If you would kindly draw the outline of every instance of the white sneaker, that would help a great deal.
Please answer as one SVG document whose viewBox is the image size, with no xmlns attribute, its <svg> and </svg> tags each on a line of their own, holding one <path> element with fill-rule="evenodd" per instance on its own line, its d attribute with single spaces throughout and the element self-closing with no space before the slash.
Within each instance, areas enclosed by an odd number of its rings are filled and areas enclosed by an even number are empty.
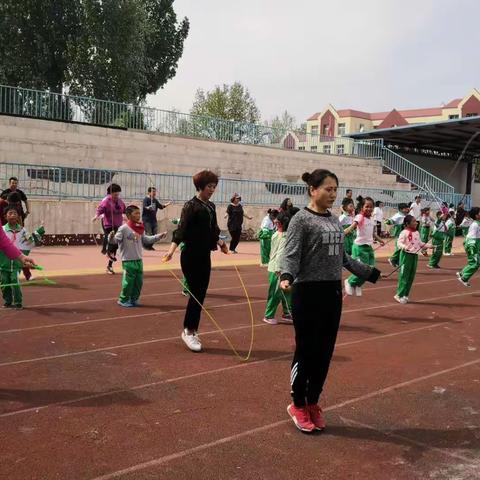
<svg viewBox="0 0 480 480">
<path fill-rule="evenodd" d="M 190 350 L 195 352 L 199 352 L 202 350 L 202 346 L 199 338 L 197 333 L 189 334 L 187 328 L 182 331 L 181 337 L 184 342 Z"/>
<path fill-rule="evenodd" d="M 355 288 L 355 294 L 357 297 L 361 297 L 362 295 L 362 288 L 358 286 L 353 288 Z"/>
<path fill-rule="evenodd" d="M 457 272 L 456 274 L 457 278 L 463 285 L 467 287 L 471 287 L 471 284 L 467 281 L 463 279 L 460 272 Z"/>
<path fill-rule="evenodd" d="M 350 296 L 354 295 L 354 287 L 352 287 L 348 281 L 348 279 L 347 278 L 344 282 L 344 285 L 346 294 Z"/>
<path fill-rule="evenodd" d="M 394 299 L 401 304 L 406 304 L 408 301 L 409 300 L 405 297 L 399 297 L 397 294 L 396 296 L 395 294 Z"/>
<path fill-rule="evenodd" d="M 277 325 L 278 323 L 278 321 L 274 318 L 270 318 L 264 317 L 263 319 L 263 323 L 264 322 L 271 325 Z"/>
</svg>

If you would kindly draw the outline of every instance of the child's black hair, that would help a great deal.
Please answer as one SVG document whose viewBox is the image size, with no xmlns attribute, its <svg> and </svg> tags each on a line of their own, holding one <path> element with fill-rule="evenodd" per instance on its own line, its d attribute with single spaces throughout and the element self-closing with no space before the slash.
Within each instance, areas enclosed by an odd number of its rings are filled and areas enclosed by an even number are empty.
<svg viewBox="0 0 480 480">
<path fill-rule="evenodd" d="M 16 192 L 11 192 L 7 197 L 7 202 L 10 203 L 20 203 L 21 201 L 21 197 L 19 193 L 15 191 Z"/>
<path fill-rule="evenodd" d="M 362 209 L 363 207 L 364 206 L 366 202 L 370 202 L 372 203 L 372 207 L 375 203 L 372 197 L 366 196 L 368 197 L 364 197 L 361 205 Z"/>
<path fill-rule="evenodd" d="M 126 207 L 125 212 L 125 214 L 128 218 L 134 211 L 139 210 L 139 207 L 135 205 L 130 205 Z"/>
<path fill-rule="evenodd" d="M 480 211 L 480 207 L 473 207 L 469 212 L 469 216 L 474 220 L 475 220 L 477 215 L 479 215 Z"/>
<path fill-rule="evenodd" d="M 334 179 L 337 185 L 339 184 L 338 177 L 332 172 L 328 170 L 324 169 L 317 169 L 310 173 L 306 171 L 302 176 L 302 180 L 307 183 L 308 187 L 311 187 L 315 189 L 322 185 L 326 178 L 330 178 Z M 311 196 L 310 189 L 308 190 L 308 195 Z"/>
<path fill-rule="evenodd" d="M 380 204 L 384 203 L 383 202 L 378 200 L 378 201 L 375 202 L 375 207 L 380 207 Z"/>
<path fill-rule="evenodd" d="M 4 214 L 5 218 L 6 216 L 9 211 L 13 211 L 19 216 L 20 216 L 17 208 L 13 206 L 7 206 L 8 207 L 4 210 Z"/>
<path fill-rule="evenodd" d="M 282 229 L 285 233 L 287 231 L 290 220 L 290 216 L 284 212 L 279 212 L 276 218 L 276 221 L 282 225 Z"/>
<path fill-rule="evenodd" d="M 277 218 L 277 217 L 279 213 L 280 212 L 276 209 L 268 209 L 267 214 L 273 217 L 273 218 Z"/>
<path fill-rule="evenodd" d="M 110 194 L 120 192 L 122 191 L 121 187 L 117 184 L 113 183 L 107 188 L 107 194 Z"/>
<path fill-rule="evenodd" d="M 404 218 L 403 221 L 403 226 L 406 227 L 416 218 L 412 215 L 407 214 Z"/>
<path fill-rule="evenodd" d="M 341 207 L 344 212 L 346 208 L 349 204 L 355 205 L 353 199 L 346 198 L 342 200 L 342 202 Z"/>
<path fill-rule="evenodd" d="M 405 203 L 399 203 L 398 205 L 398 209 L 399 211 L 405 209 L 405 208 L 409 208 L 409 205 Z"/>
<path fill-rule="evenodd" d="M 421 213 L 423 214 L 428 212 L 429 210 L 430 212 L 430 207 L 425 207 L 421 209 Z"/>
</svg>

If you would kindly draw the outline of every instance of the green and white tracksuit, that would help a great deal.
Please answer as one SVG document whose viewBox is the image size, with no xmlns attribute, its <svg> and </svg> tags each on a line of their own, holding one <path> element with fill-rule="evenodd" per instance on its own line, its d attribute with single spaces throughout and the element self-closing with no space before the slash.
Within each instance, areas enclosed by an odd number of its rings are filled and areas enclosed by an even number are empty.
<svg viewBox="0 0 480 480">
<path fill-rule="evenodd" d="M 454 238 L 455 238 L 456 226 L 454 219 L 450 218 L 446 221 L 446 226 L 447 232 L 445 238 L 444 253 L 449 254 L 450 254 L 452 249 Z"/>
<path fill-rule="evenodd" d="M 393 225 L 392 233 L 395 238 L 395 249 L 393 254 L 390 258 L 390 262 L 395 266 L 399 265 L 400 254 L 400 250 L 398 247 L 398 238 L 403 229 L 403 223 L 405 216 L 404 212 L 398 212 L 390 218 L 386 220 L 386 225 Z"/>
<path fill-rule="evenodd" d="M 355 236 L 355 231 L 352 231 L 349 235 L 345 234 L 344 239 L 344 250 L 348 255 L 352 255 L 352 249 Z M 344 231 L 352 225 L 354 219 L 354 215 L 349 215 L 343 212 L 339 217 L 339 221 L 341 226 Z"/>
<path fill-rule="evenodd" d="M 404 229 L 401 233 L 398 239 L 398 245 L 400 249 L 400 266 L 397 289 L 397 296 L 401 298 L 408 298 L 413 284 L 416 273 L 418 261 L 418 256 L 424 247 L 430 246 L 429 244 L 421 240 L 419 232 L 408 229 Z"/>
<path fill-rule="evenodd" d="M 429 241 L 433 224 L 434 223 L 432 219 L 429 215 L 422 215 L 419 222 L 420 224 L 420 237 L 422 242 L 426 243 Z"/>
<path fill-rule="evenodd" d="M 271 240 L 274 233 L 275 232 L 274 225 L 269 215 L 266 215 L 262 221 L 260 230 L 257 235 L 260 241 L 260 248 L 261 264 L 267 266 L 270 258 L 271 244 Z"/>
<path fill-rule="evenodd" d="M 375 255 L 372 247 L 374 230 L 376 227 L 376 222 L 371 218 L 367 218 L 360 214 L 355 216 L 354 220 L 357 224 L 357 235 L 354 241 L 352 249 L 352 259 L 358 260 L 364 264 L 373 267 L 375 266 Z M 365 279 L 353 274 L 348 277 L 349 284 L 353 287 L 360 287 L 365 283 Z"/>
<path fill-rule="evenodd" d="M 429 262 L 429 266 L 434 267 L 438 266 L 443 254 L 444 245 L 445 239 L 447 233 L 447 229 L 445 221 L 441 219 L 437 219 L 434 224 L 432 236 L 432 243 L 434 247 L 434 250 Z"/>
<path fill-rule="evenodd" d="M 0 279 L 3 298 L 5 306 L 22 306 L 23 298 L 21 288 L 19 281 L 19 273 L 22 269 L 22 263 L 17 260 L 11 260 L 4 254 L 0 252 Z M 6 235 L 11 241 L 27 257 L 33 247 L 40 242 L 41 236 L 46 232 L 42 226 L 31 234 L 23 226 L 18 223 L 14 228 L 7 223 L 3 228 Z"/>
<path fill-rule="evenodd" d="M 463 237 L 466 239 L 467 235 L 469 231 L 470 226 L 472 225 L 473 221 L 469 216 L 465 216 L 460 225 L 460 227 L 462 230 Z M 465 246 L 465 241 L 464 244 Z"/>
<path fill-rule="evenodd" d="M 268 274 L 269 286 L 268 295 L 265 313 L 265 318 L 270 319 L 274 319 L 279 304 L 282 303 L 283 311 L 283 315 L 291 315 L 292 306 L 291 301 L 291 291 L 284 292 L 280 289 L 279 282 L 279 273 L 280 271 L 279 262 L 284 250 L 286 241 L 286 233 L 277 231 L 273 235 L 271 241 L 271 246 L 270 259 L 268 265 Z"/>
<path fill-rule="evenodd" d="M 122 303 L 132 303 L 138 301 L 143 284 L 143 245 L 151 245 L 160 240 L 164 236 L 161 234 L 151 236 L 143 234 L 139 235 L 126 224 L 123 224 L 118 230 L 112 241 L 119 246 L 119 254 L 122 261 L 123 274 L 122 281 L 122 288 L 119 299 Z"/>
<path fill-rule="evenodd" d="M 475 220 L 470 226 L 466 239 L 464 243 L 466 252 L 467 253 L 468 263 L 461 272 L 461 276 L 463 280 L 468 281 L 477 271 L 480 267 L 480 220 Z"/>
</svg>

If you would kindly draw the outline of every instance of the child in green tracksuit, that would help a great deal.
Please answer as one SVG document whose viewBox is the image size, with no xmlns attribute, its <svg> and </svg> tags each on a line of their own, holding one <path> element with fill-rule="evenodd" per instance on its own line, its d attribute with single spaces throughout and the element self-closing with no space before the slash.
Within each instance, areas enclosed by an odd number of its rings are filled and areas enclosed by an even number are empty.
<svg viewBox="0 0 480 480">
<path fill-rule="evenodd" d="M 446 227 L 447 231 L 445 238 L 444 253 L 447 257 L 453 255 L 451 252 L 456 231 L 456 226 L 455 222 L 454 211 L 450 209 L 446 223 Z"/>
<path fill-rule="evenodd" d="M 341 225 L 344 231 L 344 250 L 348 255 L 352 255 L 352 251 L 353 243 L 355 236 L 355 229 L 351 228 L 355 217 L 354 213 L 355 209 L 353 200 L 347 198 L 342 204 L 342 213 L 339 218 L 340 225 Z"/>
<path fill-rule="evenodd" d="M 422 242 L 426 244 L 429 240 L 431 235 L 431 230 L 433 226 L 434 222 L 430 216 L 430 207 L 426 207 L 421 210 L 420 227 L 420 237 Z"/>
<path fill-rule="evenodd" d="M 464 239 L 466 239 L 470 227 L 473 222 L 473 221 L 467 214 L 462 221 L 460 225 Z M 465 241 L 464 244 L 465 246 Z"/>
<path fill-rule="evenodd" d="M 262 221 L 259 233 L 257 235 L 260 241 L 261 266 L 267 266 L 270 258 L 271 243 L 271 239 L 275 230 L 274 221 L 278 214 L 278 211 L 275 209 L 269 209 L 266 215 Z"/>
<path fill-rule="evenodd" d="M 123 307 L 134 307 L 139 306 L 138 302 L 143 284 L 143 263 L 142 259 L 143 255 L 142 246 L 152 245 L 166 236 L 166 232 L 151 236 L 145 235 L 145 229 L 141 219 L 141 211 L 137 206 L 131 205 L 126 208 L 125 213 L 127 217 L 127 222 L 120 227 L 117 232 L 111 232 L 109 236 L 109 242 L 113 244 L 118 244 L 119 248 L 119 253 L 122 260 L 123 273 L 122 282 L 122 289 L 117 303 Z"/>
<path fill-rule="evenodd" d="M 446 225 L 447 213 L 444 214 L 440 211 L 436 213 L 437 219 L 434 224 L 432 236 L 432 242 L 434 249 L 428 265 L 429 268 L 436 269 L 440 269 L 439 263 L 442 257 L 443 253 L 445 238 L 447 231 Z"/>
<path fill-rule="evenodd" d="M 461 283 L 468 287 L 471 286 L 469 282 L 470 278 L 475 274 L 480 267 L 480 207 L 475 207 L 470 210 L 469 215 L 472 220 L 468 233 L 465 240 L 464 244 L 468 259 L 468 263 L 461 272 L 457 272 L 457 277 Z"/>
<path fill-rule="evenodd" d="M 270 259 L 268 265 L 268 272 L 269 286 L 267 302 L 265 313 L 263 321 L 269 324 L 276 325 L 278 322 L 275 317 L 278 306 L 281 302 L 283 309 L 282 321 L 289 324 L 293 323 L 291 312 L 292 308 L 291 299 L 291 291 L 283 292 L 279 286 L 279 276 L 280 272 L 279 263 L 284 250 L 286 239 L 286 231 L 288 227 L 289 217 L 286 213 L 280 212 L 275 221 L 276 231 L 273 235 L 271 241 L 271 246 Z"/>
<path fill-rule="evenodd" d="M 418 223 L 414 216 L 408 214 L 404 220 L 404 228 L 400 234 L 397 242 L 400 250 L 400 266 L 397 290 L 394 299 L 402 304 L 406 304 L 408 299 L 415 276 L 418 262 L 418 253 L 424 254 L 427 248 L 434 248 L 431 244 L 421 241 L 420 234 L 417 230 Z"/>
<path fill-rule="evenodd" d="M 388 260 L 391 266 L 395 268 L 399 266 L 400 250 L 397 245 L 399 236 L 403 228 L 403 222 L 405 217 L 409 211 L 409 206 L 403 202 L 398 205 L 398 212 L 393 216 L 389 219 L 387 219 L 385 223 L 393 226 L 393 231 L 392 233 L 395 238 L 395 249 L 393 254 Z"/>
<path fill-rule="evenodd" d="M 4 308 L 8 308 L 23 309 L 23 298 L 19 280 L 19 273 L 23 267 L 21 263 L 17 260 L 11 260 L 4 254 L 0 252 L 0 274 L 1 288 L 4 301 Z M 22 220 L 15 207 L 11 207 L 6 209 L 5 216 L 7 222 L 3 227 L 6 235 L 10 240 L 23 254 L 28 256 L 32 248 L 39 244 L 42 236 L 45 232 L 43 225 L 30 235 L 21 224 Z"/>
<path fill-rule="evenodd" d="M 372 217 L 374 207 L 374 203 L 373 199 L 369 197 L 365 197 L 362 201 L 360 214 L 356 215 L 351 227 L 357 230 L 357 235 L 354 241 L 352 252 L 352 258 L 372 267 L 375 267 L 375 255 L 372 246 L 374 239 L 378 241 L 382 246 L 386 243 L 376 234 L 376 223 Z M 362 286 L 365 280 L 353 274 L 344 281 L 345 290 L 347 295 L 351 295 L 362 296 Z"/>
</svg>

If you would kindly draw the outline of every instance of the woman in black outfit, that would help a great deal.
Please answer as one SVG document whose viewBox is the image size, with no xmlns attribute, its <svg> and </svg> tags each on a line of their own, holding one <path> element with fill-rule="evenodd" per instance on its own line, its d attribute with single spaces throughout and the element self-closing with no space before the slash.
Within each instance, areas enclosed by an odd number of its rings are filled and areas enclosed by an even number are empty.
<svg viewBox="0 0 480 480">
<path fill-rule="evenodd" d="M 238 253 L 236 249 L 239 243 L 241 235 L 243 222 L 244 217 L 245 217 L 251 220 L 253 218 L 246 215 L 241 204 L 241 198 L 236 192 L 231 199 L 231 203 L 227 206 L 226 217 L 228 216 L 227 227 L 229 231 L 231 238 L 229 249 L 231 253 L 235 254 Z"/>
<path fill-rule="evenodd" d="M 181 254 L 181 263 L 182 271 L 188 283 L 191 294 L 187 306 L 184 319 L 184 329 L 181 335 L 182 339 L 190 350 L 197 352 L 201 351 L 201 343 L 197 333 L 203 304 L 209 284 L 211 268 L 211 261 L 210 252 L 220 246 L 223 253 L 228 254 L 228 249 L 226 243 L 219 239 L 220 230 L 218 226 L 215 206 L 210 200 L 218 183 L 218 176 L 211 171 L 205 170 L 196 174 L 192 179 L 198 194 L 184 205 L 181 215 L 179 227 L 174 233 L 171 246 L 163 261 L 170 261 L 178 245 L 183 242 L 184 248 Z"/>
</svg>

